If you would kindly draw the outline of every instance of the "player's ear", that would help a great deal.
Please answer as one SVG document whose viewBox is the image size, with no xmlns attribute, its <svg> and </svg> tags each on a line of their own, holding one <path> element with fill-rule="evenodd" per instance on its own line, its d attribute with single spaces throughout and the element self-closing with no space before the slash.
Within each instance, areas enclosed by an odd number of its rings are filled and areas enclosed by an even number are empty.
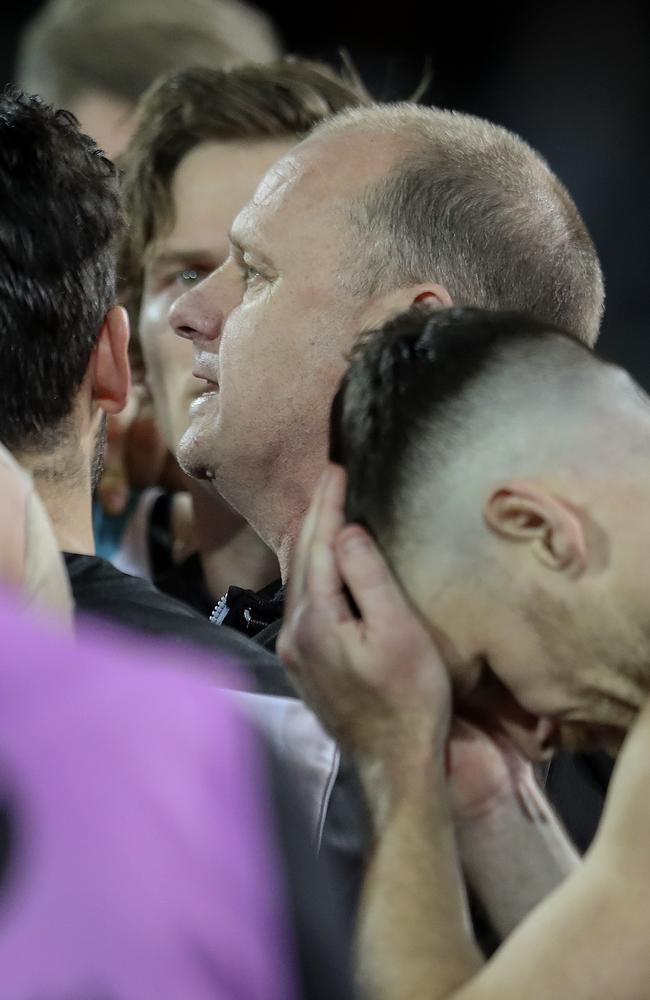
<svg viewBox="0 0 650 1000">
<path fill-rule="evenodd" d="M 107 314 L 101 329 L 94 353 L 94 363 L 92 375 L 92 394 L 95 401 L 107 414 L 119 413 L 125 406 L 128 398 L 130 386 L 130 368 L 128 356 L 129 332 L 128 314 L 123 306 L 114 306 Z"/>
<path fill-rule="evenodd" d="M 492 532 L 508 542 L 528 545 L 531 553 L 537 561 L 549 569 L 576 577 L 583 573 L 587 564 L 587 548 L 584 526 L 577 512 L 567 503 L 535 483 L 511 481 L 497 486 L 492 492 L 484 508 L 485 521 Z"/>
</svg>

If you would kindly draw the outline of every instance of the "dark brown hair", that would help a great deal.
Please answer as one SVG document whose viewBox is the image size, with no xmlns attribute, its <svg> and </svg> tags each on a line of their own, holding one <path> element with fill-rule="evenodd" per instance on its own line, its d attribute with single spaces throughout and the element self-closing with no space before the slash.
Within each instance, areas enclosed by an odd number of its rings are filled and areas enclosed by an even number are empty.
<svg viewBox="0 0 650 1000">
<path fill-rule="evenodd" d="M 203 142 L 236 140 L 299 139 L 320 122 L 341 109 L 370 104 L 370 98 L 351 69 L 340 75 L 324 65 L 299 59 L 284 59 L 268 65 L 250 65 L 224 71 L 196 68 L 171 74 L 154 84 L 143 97 L 138 108 L 136 132 L 124 157 L 123 196 L 129 227 L 123 244 L 120 271 L 123 299 L 133 311 L 137 306 L 141 291 L 143 258 L 150 243 L 173 225 L 173 207 L 170 190 L 174 174 L 181 161 L 191 150 Z"/>
<path fill-rule="evenodd" d="M 0 94 L 0 251 L 0 354 L 0 440 L 11 450 L 55 448 L 65 428 L 107 312 L 116 303 L 115 258 L 121 219 L 118 173 L 91 138 L 80 132 L 75 118 L 67 111 L 57 110 L 12 87 Z"/>
</svg>

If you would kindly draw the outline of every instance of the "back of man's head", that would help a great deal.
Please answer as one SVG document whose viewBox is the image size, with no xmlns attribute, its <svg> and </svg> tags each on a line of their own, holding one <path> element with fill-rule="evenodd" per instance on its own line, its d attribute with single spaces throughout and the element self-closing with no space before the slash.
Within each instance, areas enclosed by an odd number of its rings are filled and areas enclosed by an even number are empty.
<svg viewBox="0 0 650 1000">
<path fill-rule="evenodd" d="M 393 168 L 384 178 L 371 181 L 351 209 L 354 236 L 346 269 L 349 284 L 362 295 L 373 295 L 398 286 L 434 281 L 445 287 L 454 305 L 526 311 L 543 321 L 569 330 L 590 346 L 597 338 L 604 300 L 602 275 L 594 245 L 571 196 L 543 159 L 520 138 L 499 126 L 471 116 L 406 104 L 347 110 L 315 129 L 314 138 L 351 134 L 377 135 L 394 142 L 397 150 Z"/>
<path fill-rule="evenodd" d="M 650 493 L 650 401 L 623 370 L 604 362 L 572 336 L 521 314 L 462 309 L 401 316 L 361 342 L 332 410 L 332 457 L 348 469 L 347 517 L 366 524 L 380 542 L 406 593 L 436 634 L 443 655 L 464 697 L 475 691 L 483 710 L 509 711 L 503 687 L 531 714 L 559 719 L 567 746 L 588 746 L 595 737 L 612 747 L 647 697 L 649 645 L 646 555 L 650 539 L 647 514 Z M 589 733 L 584 721 L 608 726 L 610 731 Z"/>
<path fill-rule="evenodd" d="M 80 132 L 74 118 L 10 87 L 0 97 L 0 253 L 3 263 L 0 279 L 0 439 L 11 451 L 50 450 L 66 432 L 66 420 L 70 415 L 106 313 L 115 302 L 115 244 L 121 216 L 116 170 L 91 139 Z"/>
<path fill-rule="evenodd" d="M 132 105 L 157 76 L 172 69 L 196 65 L 226 67 L 247 61 L 267 61 L 277 56 L 279 49 L 277 37 L 269 19 L 256 9 L 238 0 L 183 0 L 182 4 L 157 0 L 49 0 L 28 25 L 22 40 L 17 69 L 17 80 L 26 90 L 39 93 L 56 105 L 73 106 L 85 95 L 92 92 L 113 95 Z"/>
<path fill-rule="evenodd" d="M 501 480 L 531 478 L 558 486 L 611 477 L 615 469 L 630 468 L 630 454 L 642 455 L 650 426 L 649 403 L 627 374 L 601 360 L 571 335 L 523 314 L 466 309 L 439 310 L 428 313 L 415 309 L 361 338 L 333 405 L 331 424 L 331 457 L 345 466 L 348 473 L 347 517 L 368 526 L 394 561 L 407 568 L 449 548 L 459 565 L 466 553 L 475 566 L 486 541 L 482 512 L 491 488 Z M 635 466 L 638 476 L 648 465 L 647 456 Z"/>
</svg>

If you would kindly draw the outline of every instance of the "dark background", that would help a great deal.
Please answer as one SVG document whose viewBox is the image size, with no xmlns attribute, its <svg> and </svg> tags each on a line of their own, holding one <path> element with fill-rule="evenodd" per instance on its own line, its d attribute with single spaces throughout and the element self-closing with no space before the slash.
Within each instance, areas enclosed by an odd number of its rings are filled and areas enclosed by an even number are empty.
<svg viewBox="0 0 650 1000">
<path fill-rule="evenodd" d="M 289 52 L 335 60 L 339 49 L 346 48 L 375 96 L 382 100 L 406 97 L 417 87 L 428 59 L 433 76 L 424 101 L 484 116 L 517 131 L 541 152 L 569 188 L 585 218 L 601 255 L 607 290 L 606 313 L 600 351 L 628 367 L 650 390 L 650 353 L 645 299 L 648 283 L 650 216 L 650 114 L 650 36 L 644 3 L 498 3 L 470 5 L 452 2 L 442 5 L 405 0 L 381 7 L 366 0 L 341 0 L 297 6 L 284 0 L 260 0 L 258 4 L 275 18 Z M 41 5 L 35 0 L 3 5 L 0 41 L 0 78 L 11 80 L 16 37 L 22 23 Z"/>
</svg>

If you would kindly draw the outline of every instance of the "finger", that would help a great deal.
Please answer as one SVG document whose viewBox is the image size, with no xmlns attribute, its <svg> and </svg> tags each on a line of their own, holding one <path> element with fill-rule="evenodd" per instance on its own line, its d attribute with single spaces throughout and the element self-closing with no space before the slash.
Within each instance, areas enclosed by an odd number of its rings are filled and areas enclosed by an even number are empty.
<svg viewBox="0 0 650 1000">
<path fill-rule="evenodd" d="M 311 599 L 316 602 L 326 604 L 340 596 L 343 591 L 343 585 L 337 563 L 335 545 L 339 533 L 344 525 L 344 513 L 346 478 L 344 470 L 339 466 L 330 463 L 319 498 L 317 508 L 307 571 L 308 575 L 306 586 Z"/>
<path fill-rule="evenodd" d="M 347 599 L 343 592 L 343 584 L 338 571 L 334 547 L 337 534 L 342 524 L 345 489 L 345 474 L 339 466 L 329 466 L 322 478 L 302 531 L 289 584 L 286 618 L 296 627 L 288 629 L 290 633 L 303 644 L 311 642 L 311 633 L 325 630 L 353 618 Z"/>
<path fill-rule="evenodd" d="M 343 582 L 348 587 L 366 625 L 378 628 L 394 619 L 397 612 L 404 611 L 412 615 L 413 611 L 409 607 L 396 581 L 379 550 L 367 532 L 360 525 L 347 525 L 338 535 L 335 548 L 338 568 Z"/>
<path fill-rule="evenodd" d="M 301 597 L 305 593 L 308 570 L 309 557 L 316 521 L 319 498 L 327 473 L 327 469 L 321 476 L 311 503 L 303 522 L 293 556 L 288 582 L 285 605 L 286 609 L 285 616 L 289 618 Z"/>
</svg>

